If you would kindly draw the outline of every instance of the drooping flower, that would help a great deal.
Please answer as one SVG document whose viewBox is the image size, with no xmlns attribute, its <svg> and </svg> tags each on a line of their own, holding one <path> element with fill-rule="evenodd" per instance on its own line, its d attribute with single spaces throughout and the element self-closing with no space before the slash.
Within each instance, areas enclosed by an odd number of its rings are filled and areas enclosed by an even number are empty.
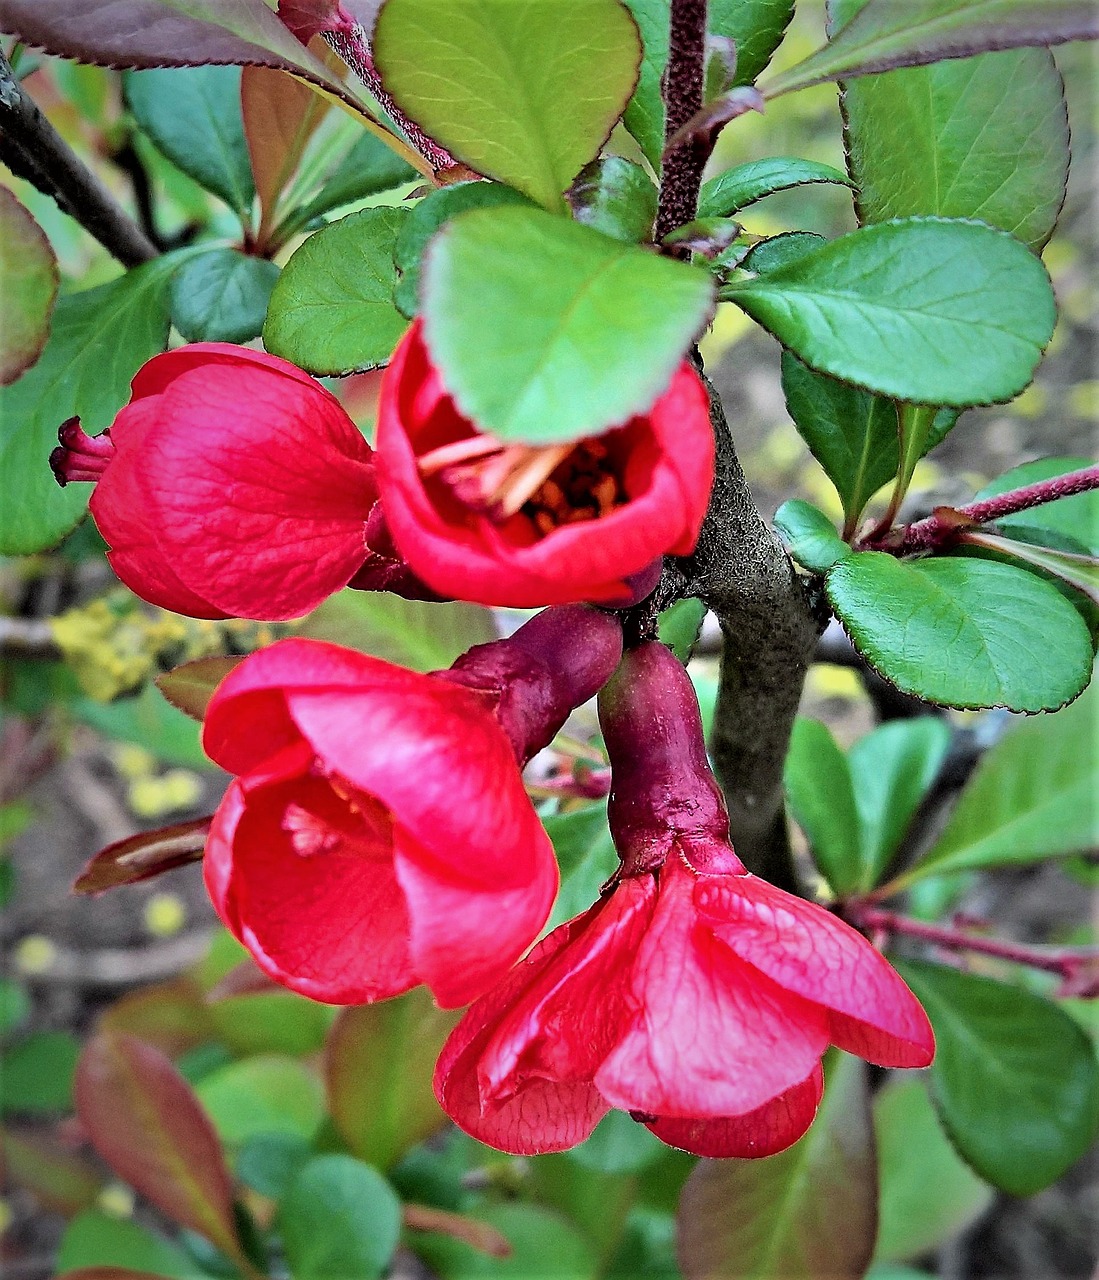
<svg viewBox="0 0 1099 1280">
<path fill-rule="evenodd" d="M 622 863 L 613 884 L 590 910 L 554 931 L 496 988 L 471 1006 L 442 1051 L 435 1077 L 438 1100 L 460 1127 L 488 1144 L 523 1155 L 560 1150 L 583 1140 L 611 1107 L 625 1110 L 670 1144 L 707 1156 L 762 1156 L 784 1149 L 803 1134 L 813 1119 L 824 1086 L 820 1060 L 830 1043 L 885 1066 L 925 1067 L 934 1051 L 927 1017 L 898 975 L 861 935 L 823 909 L 749 875 L 731 849 L 723 801 L 706 763 L 697 703 L 685 672 L 670 652 L 654 642 L 631 652 L 601 697 L 601 720 L 612 766 L 611 827 Z"/>
<path fill-rule="evenodd" d="M 558 878 L 552 847 L 523 788 L 519 766 L 550 740 L 572 709 L 592 695 L 613 670 L 621 649 L 621 626 L 607 614 L 577 606 L 543 613 L 509 639 L 473 649 L 447 671 L 424 676 L 328 643 L 299 639 L 284 640 L 245 659 L 220 685 L 208 707 L 203 742 L 210 757 L 237 776 L 214 817 L 204 859 L 206 883 L 220 917 L 268 975 L 307 996 L 332 1003 L 358 1003 L 394 996 L 423 981 L 445 1008 L 465 1004 L 500 979 L 540 932 L 552 905 Z"/>
<path fill-rule="evenodd" d="M 552 447 L 508 446 L 483 433 L 458 409 L 436 370 L 417 321 L 399 345 L 383 378 L 377 439 L 379 483 L 394 541 L 416 574 L 436 590 L 484 604 L 524 607 L 583 600 L 623 605 L 644 597 L 656 584 L 661 556 L 688 554 L 695 546 L 713 482 L 714 444 L 706 391 L 692 367 L 684 361 L 650 411 L 599 437 Z"/>
<path fill-rule="evenodd" d="M 430 597 L 394 553 L 380 521 L 372 450 L 337 400 L 314 379 L 283 359 L 235 345 L 197 343 L 154 357 L 135 375 L 130 402 L 101 436 L 88 437 L 74 418 L 62 426 L 51 463 L 60 482 L 95 481 L 89 509 L 109 546 L 108 559 L 121 580 L 149 602 L 192 616 L 279 620 L 303 615 L 356 576 L 356 584 Z"/>
</svg>

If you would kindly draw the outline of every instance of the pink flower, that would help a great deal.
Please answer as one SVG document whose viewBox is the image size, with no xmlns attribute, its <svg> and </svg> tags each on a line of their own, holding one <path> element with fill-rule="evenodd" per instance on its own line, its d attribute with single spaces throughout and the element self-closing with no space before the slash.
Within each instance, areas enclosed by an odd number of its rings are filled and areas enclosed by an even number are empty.
<svg viewBox="0 0 1099 1280">
<path fill-rule="evenodd" d="M 924 1067 L 931 1061 L 934 1040 L 925 1014 L 899 976 L 861 935 L 823 909 L 749 875 L 728 844 L 725 810 L 706 763 L 697 707 L 687 674 L 667 649 L 653 642 L 630 652 L 601 698 L 601 717 L 612 765 L 611 825 L 622 862 L 616 881 L 590 910 L 554 931 L 497 987 L 474 1004 L 452 1034 L 439 1060 L 434 1084 L 442 1106 L 463 1129 L 490 1145 L 523 1155 L 563 1149 L 583 1140 L 611 1107 L 627 1111 L 664 1140 L 704 1156 L 762 1156 L 783 1149 L 802 1135 L 813 1119 L 822 1089 L 821 1059 L 829 1043 L 885 1066 Z"/>
<path fill-rule="evenodd" d="M 523 787 L 519 766 L 552 737 L 573 707 L 591 696 L 613 669 L 621 649 L 621 627 L 609 616 L 579 607 L 543 613 L 510 639 L 471 650 L 449 672 L 421 675 L 334 645 L 301 639 L 284 640 L 247 658 L 221 683 L 208 708 L 203 741 L 209 756 L 237 776 L 213 819 L 204 862 L 207 887 L 220 917 L 268 975 L 307 996 L 336 1004 L 386 999 L 423 981 L 443 1007 L 464 1004 L 498 981 L 537 935 L 552 906 L 558 879 L 553 850 Z"/>
<path fill-rule="evenodd" d="M 706 390 L 690 364 L 682 364 L 650 411 L 597 438 L 551 447 L 507 446 L 484 434 L 458 410 L 434 366 L 417 321 L 398 346 L 382 381 L 377 444 L 382 501 L 397 546 L 416 574 L 436 590 L 484 604 L 524 607 L 580 600 L 626 604 L 644 597 L 656 584 L 661 556 L 688 554 L 695 546 L 713 482 L 714 444 Z"/>
<path fill-rule="evenodd" d="M 301 616 L 356 577 L 356 584 L 418 594 L 400 558 L 375 554 L 368 536 L 392 550 L 379 516 L 372 450 L 337 400 L 314 379 L 283 359 L 229 344 L 195 344 L 154 357 L 134 377 L 131 399 L 108 430 L 95 438 L 84 435 L 75 419 L 63 425 L 51 463 L 60 482 L 95 480 L 89 509 L 109 546 L 108 559 L 123 582 L 149 602 L 199 618 L 234 616 L 273 620 Z"/>
</svg>

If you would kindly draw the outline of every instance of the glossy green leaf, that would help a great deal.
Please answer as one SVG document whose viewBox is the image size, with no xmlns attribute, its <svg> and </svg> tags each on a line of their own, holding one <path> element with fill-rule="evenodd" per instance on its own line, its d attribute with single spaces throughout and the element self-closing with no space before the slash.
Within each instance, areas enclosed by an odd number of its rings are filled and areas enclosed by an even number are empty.
<svg viewBox="0 0 1099 1280">
<path fill-rule="evenodd" d="M 995 521 L 995 527 L 1009 537 L 1071 551 L 1083 551 L 1099 557 L 1099 491 L 1092 490 L 1004 516 Z M 1015 467 L 981 489 L 974 497 L 978 501 L 1093 465 L 1093 460 L 1084 457 L 1068 458 L 1043 458 Z"/>
<path fill-rule="evenodd" d="M 698 598 L 689 598 L 678 601 L 658 616 L 658 638 L 670 648 L 685 666 L 688 662 L 692 651 L 699 638 L 707 612 L 706 606 Z"/>
<path fill-rule="evenodd" d="M 408 321 L 395 307 L 393 296 L 397 278 L 393 247 L 406 212 L 400 208 L 378 207 L 352 214 L 312 235 L 291 256 L 274 287 L 263 330 L 265 348 L 316 374 L 335 374 L 372 369 L 387 362 Z"/>
<path fill-rule="evenodd" d="M 1055 310 L 1049 279 L 1040 261 L 1014 238 L 977 223 L 929 218 L 903 220 L 867 227 L 816 248 L 784 266 L 726 284 L 721 296 L 736 302 L 811 367 L 895 398 L 925 404 L 962 406 L 1008 400 L 1028 383 L 1054 328 Z"/>
<path fill-rule="evenodd" d="M 217 248 L 190 259 L 176 273 L 171 286 L 171 318 L 179 332 L 190 342 L 215 342 L 244 343 L 258 336 L 262 329 L 272 291 L 281 271 L 273 262 L 228 248 Z"/>
<path fill-rule="evenodd" d="M 633 17 L 641 35 L 643 53 L 636 86 L 623 114 L 623 123 L 638 143 L 655 173 L 660 172 L 665 130 L 665 107 L 661 92 L 661 80 L 668 55 L 670 25 L 668 0 L 624 0 Z"/>
<path fill-rule="evenodd" d="M 504 440 L 533 444 L 557 443 L 596 434 L 647 410 L 662 391 L 711 311 L 713 285 L 705 271 L 608 238 L 573 222 L 533 209 L 507 207 L 469 212 L 449 223 L 432 241 L 424 263 L 423 288 L 426 340 L 444 381 L 460 408 L 486 432 Z"/>
<path fill-rule="evenodd" d="M 875 1261 L 882 1262 L 902 1261 L 919 1257 L 941 1245 L 976 1220 L 992 1202 L 994 1191 L 964 1164 L 943 1133 L 922 1080 L 898 1078 L 888 1082 L 875 1096 L 873 1109 L 880 1183 L 879 1222 Z"/>
<path fill-rule="evenodd" d="M 686 1280 L 725 1280 L 730 1276 L 751 1276 L 763 1280 L 818 1280 L 822 1276 L 858 1280 L 865 1274 L 875 1242 L 875 1161 L 865 1063 L 835 1051 L 828 1061 L 826 1093 L 817 1117 L 807 1134 L 786 1151 L 762 1160 L 717 1160 L 700 1162 L 684 1188 L 679 1215 L 679 1255 Z"/>
<path fill-rule="evenodd" d="M 1087 597 L 1093 604 L 1099 604 L 1099 561 L 1096 557 L 1047 548 L 991 534 L 973 532 L 964 536 L 963 541 L 967 548 L 976 547 L 995 553 L 997 558 L 1006 558 L 1008 562 L 1037 570 L 1044 576 L 1067 584 Z"/>
<path fill-rule="evenodd" d="M 1099 690 L 1089 690 L 1080 700 L 1054 715 L 1025 720 L 1015 725 L 981 759 L 935 845 L 905 879 L 1064 857 L 1099 846 L 1099 806 L 1094 802 L 1099 786 L 1099 735 L 1096 718 Z"/>
<path fill-rule="evenodd" d="M 453 217 L 468 210 L 516 204 L 529 205 L 528 199 L 516 190 L 501 183 L 472 181 L 453 184 L 432 192 L 414 205 L 402 225 L 397 238 L 394 255 L 401 276 L 395 295 L 396 305 L 407 316 L 413 317 L 420 308 L 420 285 L 423 254 L 432 236 Z"/>
<path fill-rule="evenodd" d="M 852 891 L 859 881 L 861 868 L 859 818 L 848 760 L 827 726 L 818 721 L 799 717 L 795 722 L 784 770 L 784 783 L 791 812 L 806 836 L 815 862 L 835 893 L 842 894 Z"/>
<path fill-rule="evenodd" d="M 851 548 L 838 534 L 832 521 L 816 507 L 800 499 L 794 499 L 783 503 L 775 514 L 774 521 L 775 528 L 795 560 L 811 572 L 822 574 L 827 572 L 837 560 L 851 554 Z"/>
<path fill-rule="evenodd" d="M 279 1209 L 278 1227 L 293 1280 L 337 1280 L 344 1277 L 366 1280 L 382 1276 L 399 1241 L 401 1222 L 401 1206 L 395 1192 L 377 1171 L 348 1155 L 325 1155 L 308 1162 L 295 1179 Z"/>
<path fill-rule="evenodd" d="M 250 160 L 241 117 L 240 91 L 241 73 L 237 67 L 198 66 L 182 68 L 167 67 L 126 73 L 124 80 L 126 99 L 139 125 L 164 155 L 206 189 L 218 195 L 244 219 L 249 216 L 255 191 Z"/>
<path fill-rule="evenodd" d="M 345 590 L 329 598 L 311 615 L 301 629 L 301 634 L 343 645 L 423 672 L 446 667 L 470 647 L 498 638 L 492 612 L 486 608 L 462 602 L 438 603 L 406 600 L 393 594 Z"/>
<path fill-rule="evenodd" d="M 57 427 L 70 416 L 80 415 L 85 430 L 93 435 L 108 426 L 128 397 L 130 378 L 147 359 L 164 349 L 169 332 L 168 283 L 179 259 L 162 258 L 131 271 L 109 283 L 58 300 L 49 338 L 40 360 L 12 386 L 0 389 L 0 470 L 6 486 L 0 509 L 0 555 L 31 554 L 54 545 L 78 523 L 86 508 L 90 487 L 79 482 L 61 490 L 49 469 L 48 456 L 57 443 Z"/>
<path fill-rule="evenodd" d="M 196 1087 L 196 1091 L 220 1138 L 230 1148 L 238 1147 L 251 1138 L 263 1133 L 294 1134 L 308 1140 L 314 1136 L 324 1116 L 323 1088 L 317 1075 L 295 1059 L 276 1055 L 260 1055 L 232 1063 L 203 1078 Z"/>
<path fill-rule="evenodd" d="M 1090 0 L 915 0 L 901 5 L 892 0 L 870 0 L 823 48 L 762 86 L 768 99 L 827 80 L 845 79 L 994 50 L 1057 44 L 1064 41 L 1099 37 L 1099 15 Z"/>
<path fill-rule="evenodd" d="M 878 672 L 904 692 L 941 705 L 969 708 L 1004 706 L 1017 711 L 1055 710 L 1076 696 L 1090 679 L 1092 650 L 1088 629 L 1077 611 L 1054 587 L 1029 572 L 984 560 L 964 558 L 932 558 L 906 563 L 879 552 L 858 553 L 835 564 L 825 583 L 830 603 L 859 651 Z"/>
<path fill-rule="evenodd" d="M 293 213 L 292 223 L 296 226 L 305 226 L 312 220 L 343 205 L 389 190 L 415 180 L 418 173 L 377 135 L 363 131 L 356 139 L 336 168 L 327 177 L 320 192 Z"/>
<path fill-rule="evenodd" d="M 931 1073 L 933 1100 L 958 1151 L 984 1178 L 1014 1196 L 1030 1196 L 1055 1181 L 1088 1150 L 1099 1124 L 1099 1064 L 1088 1036 L 1077 1023 L 1053 1003 L 1024 989 L 940 965 L 905 961 L 897 966 L 927 1011 L 936 1035 L 936 1055 Z"/>
<path fill-rule="evenodd" d="M 203 1274 L 188 1255 L 175 1244 L 134 1221 L 110 1216 L 98 1210 L 88 1210 L 72 1220 L 67 1227 L 58 1248 L 56 1267 L 58 1275 L 78 1268 L 111 1267 L 178 1280 L 201 1280 Z"/>
<path fill-rule="evenodd" d="M 342 1011 L 329 1034 L 325 1063 L 329 1110 L 336 1128 L 353 1153 L 379 1168 L 389 1168 L 419 1141 L 433 1134 L 447 1122 L 432 1092 L 433 1065 L 458 1016 L 437 1008 L 424 988 L 418 988 L 396 999 Z"/>
<path fill-rule="evenodd" d="M 793 15 L 795 0 L 709 0 L 708 29 L 711 34 L 733 40 L 736 47 L 736 69 L 733 86 L 752 84 L 766 67 L 778 46 Z"/>
<path fill-rule="evenodd" d="M 987 54 L 855 80 L 843 92 L 849 164 L 856 186 L 860 223 L 917 215 L 976 218 L 1010 232 L 1037 251 L 1049 238 L 1063 203 L 1069 163 L 1069 131 L 1062 79 L 1047 49 L 1021 49 Z"/>
<path fill-rule="evenodd" d="M 77 1039 L 68 1031 L 48 1030 L 35 1032 L 3 1051 L 0 1057 L 0 1109 L 5 1114 L 47 1115 L 71 1110 L 73 1077 L 80 1048 Z"/>
<path fill-rule="evenodd" d="M 549 927 L 555 927 L 588 909 L 597 900 L 601 887 L 614 872 L 618 862 L 608 825 L 606 805 L 602 803 L 545 818 L 544 826 L 553 843 L 561 874 L 561 884 L 549 923 Z"/>
<path fill-rule="evenodd" d="M 561 195 L 582 166 L 596 155 L 634 90 L 641 53 L 638 30 L 620 0 L 571 0 L 567 6 L 543 2 L 518 6 L 494 4 L 487 0 L 387 0 L 374 29 L 372 52 L 384 84 L 404 112 L 458 159 L 483 174 L 504 181 L 549 208 L 562 210 Z"/>
<path fill-rule="evenodd" d="M 812 183 L 831 183 L 851 185 L 851 180 L 839 170 L 823 163 L 791 157 L 775 157 L 740 164 L 703 183 L 699 195 L 698 217 L 731 216 L 748 205 L 773 193 Z"/>
<path fill-rule="evenodd" d="M 0 187 L 0 296 L 4 301 L 4 319 L 0 329 L 0 385 L 10 384 L 37 360 L 46 342 L 59 281 L 57 262 L 48 238 L 31 215 L 6 187 Z"/>
<path fill-rule="evenodd" d="M 485 1222 L 502 1234 L 512 1247 L 507 1258 L 493 1257 L 460 1240 L 437 1234 L 414 1233 L 409 1244 L 443 1280 L 550 1280 L 594 1280 L 599 1273 L 599 1264 L 592 1247 L 576 1227 L 557 1214 L 537 1205 L 518 1203 L 503 1203 L 477 1209 L 476 1220 Z"/>
<path fill-rule="evenodd" d="M 615 239 L 631 244 L 651 239 L 657 208 L 657 189 L 651 178 L 641 166 L 618 156 L 607 156 L 593 161 L 583 169 L 566 195 L 575 220 Z"/>
</svg>

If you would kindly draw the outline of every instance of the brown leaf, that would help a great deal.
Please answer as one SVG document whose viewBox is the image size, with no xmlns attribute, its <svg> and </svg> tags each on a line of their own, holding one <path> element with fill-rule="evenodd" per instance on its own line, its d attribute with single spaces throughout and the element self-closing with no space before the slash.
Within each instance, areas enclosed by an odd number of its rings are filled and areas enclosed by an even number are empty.
<svg viewBox="0 0 1099 1280">
<path fill-rule="evenodd" d="M 138 834 L 107 846 L 90 860 L 73 884 L 73 891 L 82 894 L 91 894 L 153 878 L 165 872 L 201 859 L 212 817 L 208 816 Z"/>
<path fill-rule="evenodd" d="M 98 1034 L 86 1044 L 77 1067 L 74 1088 L 77 1113 L 94 1147 L 113 1170 L 172 1220 L 203 1235 L 234 1260 L 245 1262 L 236 1232 L 231 1179 L 218 1138 L 191 1087 L 164 1054 L 130 1035 Z"/>
<path fill-rule="evenodd" d="M 40 1132 L 3 1130 L 0 1134 L 0 1147 L 2 1151 L 6 1179 L 31 1192 L 44 1209 L 71 1217 L 96 1204 L 104 1180 L 101 1174 L 86 1160 L 54 1137 Z"/>
<path fill-rule="evenodd" d="M 420 1204 L 406 1203 L 403 1207 L 403 1222 L 407 1229 L 443 1234 L 462 1241 L 480 1252 L 492 1257 L 505 1258 L 512 1254 L 512 1246 L 504 1235 L 488 1223 L 456 1213 Z"/>
<path fill-rule="evenodd" d="M 238 656 L 214 656 L 189 662 L 157 677 L 155 683 L 169 703 L 199 722 L 203 719 L 207 706 L 217 686 L 243 659 Z M 284 82 L 296 86 L 297 90 L 317 102 L 316 95 L 299 83 L 280 73 L 270 72 L 269 74 Z M 247 67 L 244 72 L 261 70 Z M 244 92 L 244 80 L 242 76 L 242 96 Z"/>
</svg>

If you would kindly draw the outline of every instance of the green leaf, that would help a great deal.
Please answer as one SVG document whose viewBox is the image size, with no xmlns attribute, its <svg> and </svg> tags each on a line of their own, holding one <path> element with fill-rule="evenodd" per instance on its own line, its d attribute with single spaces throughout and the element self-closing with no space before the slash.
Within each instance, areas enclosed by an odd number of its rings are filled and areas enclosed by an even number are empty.
<svg viewBox="0 0 1099 1280">
<path fill-rule="evenodd" d="M 1068 120 L 1061 77 L 1048 49 L 1021 49 L 988 54 L 856 80 L 846 87 L 843 99 L 850 170 L 858 193 L 856 200 L 860 223 L 873 223 L 917 214 L 979 219 L 1011 233 L 1036 251 L 1050 238 L 1063 202 L 1069 162 Z"/>
<path fill-rule="evenodd" d="M 171 285 L 171 310 L 173 323 L 188 342 L 215 342 L 244 343 L 260 335 L 273 289 L 281 271 L 273 262 L 228 248 L 217 248 L 190 259 L 176 273 Z"/>
<path fill-rule="evenodd" d="M 800 499 L 784 501 L 774 516 L 775 528 L 795 560 L 813 573 L 824 574 L 838 561 L 851 553 L 851 548 L 837 533 L 832 521 L 816 507 Z"/>
<path fill-rule="evenodd" d="M 880 1189 L 878 1235 L 875 1262 L 904 1261 L 928 1253 L 975 1221 L 991 1203 L 994 1192 L 962 1162 L 943 1133 L 921 1079 L 893 1078 L 874 1098 L 874 1127 L 877 1145 Z"/>
<path fill-rule="evenodd" d="M 207 770 L 214 767 L 201 748 L 198 725 L 185 714 L 170 704 L 151 684 L 135 697 L 125 697 L 110 703 L 97 702 L 87 698 L 80 698 L 72 704 L 73 715 L 109 738 L 138 744 L 165 763 L 192 769 Z"/>
<path fill-rule="evenodd" d="M 918 0 L 898 5 L 895 0 L 870 0 L 824 47 L 769 82 L 763 89 L 768 99 L 827 80 L 845 79 L 993 50 L 1057 44 L 1064 41 L 1099 37 L 1099 15 L 1090 0 Z"/>
<path fill-rule="evenodd" d="M 1005 865 L 1022 864 L 1079 853 L 1099 845 L 1099 807 L 1093 802 L 1099 782 L 1099 748 L 1096 743 L 1095 717 L 1099 691 L 1093 690 L 1055 716 L 1023 720 L 982 756 L 936 844 L 905 879 Z"/>
<path fill-rule="evenodd" d="M 296 1134 L 258 1134 L 243 1145 L 238 1153 L 235 1172 L 240 1181 L 271 1200 L 279 1201 L 284 1197 L 300 1171 L 313 1156 L 311 1144 Z"/>
<path fill-rule="evenodd" d="M 1052 578 L 1071 586 L 1084 595 L 1095 605 L 1099 605 L 1099 561 L 1096 557 L 1036 546 L 1030 543 L 1000 537 L 990 533 L 974 532 L 964 534 L 962 540 L 967 548 L 977 547 L 995 553 L 996 558 L 1003 557 L 1008 562 L 1039 571 L 1043 577 Z"/>
<path fill-rule="evenodd" d="M 240 92 L 241 71 L 237 67 L 198 66 L 183 68 L 162 68 L 127 72 L 123 78 L 126 100 L 139 125 L 164 155 L 206 189 L 220 196 L 243 220 L 249 217 L 255 192 L 250 160 L 241 117 Z"/>
<path fill-rule="evenodd" d="M 699 218 L 730 216 L 752 203 L 776 192 L 814 183 L 853 184 L 839 169 L 815 161 L 786 157 L 774 157 L 740 164 L 703 183 L 699 199 L 698 214 Z"/>
<path fill-rule="evenodd" d="M 47 1115 L 71 1110 L 73 1077 L 80 1050 L 79 1042 L 69 1031 L 36 1031 L 18 1043 L 4 1050 L 0 1058 L 0 1110 L 5 1114 Z"/>
<path fill-rule="evenodd" d="M 391 594 L 345 590 L 329 598 L 312 614 L 300 630 L 300 634 L 337 643 L 421 671 L 445 668 L 471 646 L 498 639 L 492 612 L 486 608 L 462 602 L 439 603 L 407 600 Z"/>
<path fill-rule="evenodd" d="M 377 135 L 368 132 L 360 134 L 337 167 L 327 178 L 320 192 L 293 213 L 292 221 L 293 226 L 304 226 L 314 219 L 336 208 L 397 187 L 417 179 L 417 172 Z"/>
<path fill-rule="evenodd" d="M 155 678 L 154 682 L 165 699 L 174 707 L 200 723 L 203 719 L 209 702 L 218 686 L 243 659 L 238 656 L 214 656 L 188 661 Z"/>
<path fill-rule="evenodd" d="M 323 1047 L 327 1033 L 336 1015 L 334 1008 L 280 989 L 229 996 L 214 1001 L 209 1005 L 212 1022 L 219 1040 L 239 1056 L 262 1054 L 283 1054 L 302 1057 L 318 1052 Z"/>
<path fill-rule="evenodd" d="M 338 374 L 367 370 L 386 363 L 407 326 L 407 319 L 397 310 L 393 298 L 397 278 L 393 247 L 406 213 L 400 208 L 378 207 L 352 214 L 312 235 L 291 256 L 274 287 L 263 330 L 265 348 L 316 374 Z"/>
<path fill-rule="evenodd" d="M 79 483 L 60 489 L 47 466 L 60 424 L 72 415 L 80 416 L 85 430 L 93 434 L 108 426 L 128 397 L 130 378 L 147 359 L 165 348 L 169 331 L 168 284 L 179 258 L 165 257 L 144 265 L 107 284 L 59 299 L 55 309 L 50 336 L 39 362 L 11 387 L 0 389 L 0 472 L 6 483 L 0 507 L 0 555 L 32 554 L 55 544 L 78 523 L 86 508 L 90 487 Z"/>
<path fill-rule="evenodd" d="M 788 264 L 752 278 L 731 280 L 720 296 L 736 302 L 811 367 L 895 398 L 925 404 L 961 406 L 1004 401 L 1027 385 L 1053 330 L 1055 311 L 1049 279 L 1042 264 L 1014 238 L 977 223 L 930 218 L 902 220 L 863 228 L 813 250 Z"/>
<path fill-rule="evenodd" d="M 846 757 L 826 725 L 818 721 L 799 717 L 795 722 L 784 770 L 784 783 L 790 809 L 809 842 L 814 861 L 836 894 L 850 893 L 859 882 L 861 870 L 860 826 L 851 773 Z"/>
<path fill-rule="evenodd" d="M 679 1255 L 686 1280 L 724 1280 L 731 1276 L 751 1276 L 759 1280 L 817 1280 L 821 1277 L 861 1280 L 869 1263 L 875 1235 L 875 1162 L 865 1064 L 837 1051 L 829 1059 L 826 1093 L 817 1117 L 807 1134 L 786 1151 L 762 1160 L 717 1160 L 700 1162 L 684 1188 L 679 1215 Z"/>
<path fill-rule="evenodd" d="M 315 1073 L 293 1058 L 270 1054 L 251 1057 L 230 1064 L 204 1077 L 196 1086 L 196 1092 L 223 1143 L 231 1148 L 238 1147 L 257 1135 L 267 1133 L 297 1135 L 308 1141 L 313 1138 L 324 1116 L 323 1088 Z"/>
<path fill-rule="evenodd" d="M 382 1275 L 399 1241 L 401 1222 L 401 1204 L 392 1188 L 376 1170 L 348 1155 L 323 1155 L 309 1162 L 297 1176 L 279 1209 L 278 1226 L 293 1280 L 368 1280 Z"/>
<path fill-rule="evenodd" d="M 470 212 L 450 222 L 432 241 L 424 265 L 425 338 L 446 385 L 463 412 L 485 432 L 505 441 L 533 444 L 556 443 L 597 434 L 651 408 L 711 311 L 713 286 L 705 271 L 614 240 L 571 222 L 531 208 L 498 208 Z"/>
<path fill-rule="evenodd" d="M 1099 556 L 1099 491 L 1094 490 L 1060 499 L 1002 517 L 995 522 L 995 527 L 1013 538 L 1070 551 L 1084 551 L 1093 556 Z M 980 490 L 974 497 L 978 501 L 1093 465 L 1093 460 L 1086 458 L 1054 458 L 1041 459 L 1013 468 Z"/>
<path fill-rule="evenodd" d="M 598 898 L 601 887 L 613 873 L 618 862 L 608 825 L 606 803 L 599 803 L 564 814 L 549 816 L 544 821 L 544 826 L 553 843 L 561 874 L 561 884 L 548 927 L 555 927 L 588 909 Z"/>
<path fill-rule="evenodd" d="M 7 1038 L 11 1031 L 18 1029 L 29 1017 L 31 1009 L 29 996 L 23 986 L 11 979 L 0 977 L 0 1036 Z M 2 1092 L 2 1082 L 0 1082 L 0 1092 Z"/>
<path fill-rule="evenodd" d="M 0 295 L 4 300 L 4 320 L 0 330 L 0 385 L 10 384 L 37 360 L 46 342 L 59 281 L 57 262 L 48 238 L 31 215 L 6 187 L 0 187 Z"/>
<path fill-rule="evenodd" d="M 637 28 L 619 0 L 573 0 L 567 5 L 499 5 L 486 0 L 388 0 L 377 18 L 371 49 L 383 82 L 402 110 L 458 159 L 483 174 L 508 183 L 550 209 L 563 209 L 561 194 L 582 166 L 596 155 L 634 90 L 641 53 Z"/>
<path fill-rule="evenodd" d="M 567 193 L 567 199 L 576 221 L 615 239 L 630 243 L 651 240 L 657 210 L 658 194 L 653 181 L 641 166 L 618 156 L 607 156 L 596 160 L 584 168 Z"/>
<path fill-rule="evenodd" d="M 98 1210 L 87 1210 L 69 1223 L 61 1240 L 56 1260 L 57 1274 L 80 1268 L 113 1267 L 180 1280 L 198 1280 L 202 1275 L 191 1258 L 178 1246 L 134 1221 L 112 1217 Z"/>
<path fill-rule="evenodd" d="M 1099 1125 L 1099 1064 L 1088 1036 L 1076 1022 L 1054 1004 L 1024 989 L 935 964 L 904 961 L 896 966 L 926 1009 L 935 1030 L 936 1054 L 931 1073 L 933 1099 L 955 1147 L 979 1174 L 1014 1196 L 1029 1196 L 1054 1182 L 1087 1151 Z"/>
<path fill-rule="evenodd" d="M 678 601 L 658 616 L 658 634 L 660 641 L 669 646 L 684 665 L 688 663 L 692 651 L 699 638 L 707 611 L 702 601 L 696 598 L 689 598 Z"/>
<path fill-rule="evenodd" d="M 736 48 L 736 69 L 733 86 L 751 85 L 766 67 L 781 41 L 794 12 L 794 0 L 709 0 L 708 32 L 734 41 Z"/>
<path fill-rule="evenodd" d="M 854 554 L 834 565 L 825 583 L 830 603 L 861 654 L 883 676 L 903 691 L 936 704 L 970 709 L 999 706 L 1018 711 L 1055 710 L 1076 696 L 1088 683 L 1093 655 L 1088 629 L 1077 611 L 1055 588 L 1031 573 L 989 561 L 965 558 L 932 558 L 906 563 L 879 552 Z"/>
<path fill-rule="evenodd" d="M 646 1128 L 621 1111 L 612 1110 L 599 1123 L 590 1137 L 571 1150 L 568 1157 L 587 1168 L 611 1175 L 635 1172 L 651 1164 L 662 1155 L 665 1149 L 658 1139 Z"/>
<path fill-rule="evenodd" d="M 379 1168 L 390 1168 L 414 1145 L 435 1132 L 447 1122 L 432 1093 L 433 1065 L 458 1015 L 437 1008 L 424 988 L 419 988 L 396 999 L 342 1011 L 329 1034 L 325 1063 L 329 1108 L 334 1125 L 353 1153 Z"/>
<path fill-rule="evenodd" d="M 422 260 L 425 249 L 432 236 L 452 218 L 467 210 L 517 204 L 530 205 L 528 199 L 512 188 L 499 183 L 472 181 L 447 186 L 431 193 L 413 206 L 397 237 L 394 256 L 401 275 L 395 297 L 398 308 L 410 318 L 418 312 Z"/>
<path fill-rule="evenodd" d="M 496 1229 L 511 1244 L 511 1253 L 507 1258 L 492 1257 L 457 1239 L 437 1234 L 414 1233 L 409 1244 L 443 1280 L 534 1280 L 594 1280 L 599 1273 L 598 1261 L 591 1246 L 574 1225 L 555 1213 L 535 1204 L 503 1203 L 477 1209 L 476 1219 Z"/>
</svg>

